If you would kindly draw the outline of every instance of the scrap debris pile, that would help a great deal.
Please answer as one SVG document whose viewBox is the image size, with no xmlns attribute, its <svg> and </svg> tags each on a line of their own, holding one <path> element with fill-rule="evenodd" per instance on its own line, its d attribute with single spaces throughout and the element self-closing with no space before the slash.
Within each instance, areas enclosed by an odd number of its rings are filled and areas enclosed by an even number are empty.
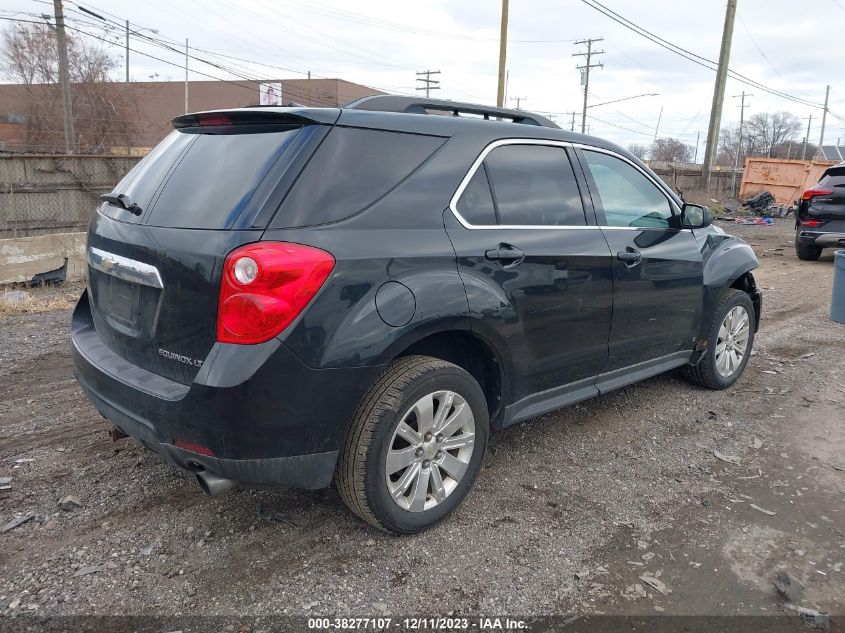
<svg viewBox="0 0 845 633">
<path fill-rule="evenodd" d="M 729 200 L 724 205 L 726 214 L 718 219 L 739 224 L 771 226 L 774 218 L 783 218 L 794 212 L 796 207 L 792 204 L 786 205 L 777 204 L 775 197 L 768 191 L 762 191 L 748 198 L 741 203 L 736 200 Z"/>
</svg>

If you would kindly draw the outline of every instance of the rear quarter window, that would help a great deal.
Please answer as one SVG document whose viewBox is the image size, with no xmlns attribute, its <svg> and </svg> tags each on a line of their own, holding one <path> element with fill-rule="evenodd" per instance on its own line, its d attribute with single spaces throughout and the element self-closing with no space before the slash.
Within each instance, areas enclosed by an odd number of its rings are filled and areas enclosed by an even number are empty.
<svg viewBox="0 0 845 633">
<path fill-rule="evenodd" d="M 336 127 L 330 133 L 314 155 L 286 198 L 271 224 L 272 228 L 298 227 L 325 224 L 345 219 L 367 208 L 391 191 L 428 159 L 446 140 L 440 137 L 365 129 Z"/>
</svg>

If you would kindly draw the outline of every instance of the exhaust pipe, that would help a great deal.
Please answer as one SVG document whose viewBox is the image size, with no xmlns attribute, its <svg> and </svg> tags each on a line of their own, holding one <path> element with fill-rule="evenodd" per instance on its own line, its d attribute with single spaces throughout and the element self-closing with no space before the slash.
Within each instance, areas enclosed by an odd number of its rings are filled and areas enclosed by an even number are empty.
<svg viewBox="0 0 845 633">
<path fill-rule="evenodd" d="M 210 496 L 216 496 L 231 489 L 235 485 L 234 481 L 216 476 L 205 472 L 201 472 L 196 474 L 197 481 L 204 492 Z"/>
</svg>

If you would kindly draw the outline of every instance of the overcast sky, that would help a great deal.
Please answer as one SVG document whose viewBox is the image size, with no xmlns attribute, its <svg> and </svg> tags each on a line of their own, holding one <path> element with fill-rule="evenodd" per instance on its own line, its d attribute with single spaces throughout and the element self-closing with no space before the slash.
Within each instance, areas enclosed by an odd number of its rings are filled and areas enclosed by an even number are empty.
<svg viewBox="0 0 845 633">
<path fill-rule="evenodd" d="M 367 0 L 362 2 L 290 0 L 94 0 L 94 2 L 65 2 L 68 24 L 102 36 L 104 31 L 93 24 L 99 21 L 78 11 L 80 6 L 160 33 L 156 36 L 208 51 L 265 64 L 227 59 L 244 75 L 254 78 L 302 78 L 309 70 L 316 76 L 341 78 L 393 92 L 414 93 L 417 70 L 442 70 L 437 97 L 496 103 L 500 0 Z M 702 159 L 715 73 L 671 53 L 609 19 L 580 0 L 511 0 L 508 57 L 508 97 L 522 97 L 521 107 L 552 114 L 562 127 L 569 127 L 572 111 L 581 111 L 581 88 L 575 39 L 604 38 L 596 47 L 607 52 L 596 59 L 605 65 L 591 74 L 590 102 L 595 104 L 644 93 L 660 94 L 588 109 L 590 132 L 622 144 L 651 143 L 662 107 L 659 137 L 676 137 L 693 146 L 700 131 Z M 739 0 L 730 68 L 771 88 L 818 104 L 824 101 L 825 84 L 831 84 L 830 110 L 845 118 L 845 52 L 841 40 L 845 29 L 845 0 Z M 604 5 L 655 34 L 710 60 L 718 58 L 725 8 L 725 0 L 643 1 L 601 0 Z M 750 91 L 746 117 L 758 112 L 787 110 L 804 119 L 813 114 L 811 141 L 819 141 L 821 109 L 773 96 L 729 78 L 722 126 L 739 122 L 740 100 L 731 96 Z M 132 80 L 183 80 L 182 69 L 141 55 L 147 53 L 181 66 L 180 55 L 131 39 L 130 68 Z M 4 0 L 0 16 L 32 19 L 28 14 L 52 13 L 52 3 L 41 0 Z M 828 116 L 826 144 L 845 137 L 845 120 Z M 190 67 L 216 77 L 236 79 L 233 75 L 193 60 Z M 122 76 L 123 50 L 115 45 L 110 50 L 120 59 Z M 194 73 L 191 79 L 208 79 Z"/>
</svg>

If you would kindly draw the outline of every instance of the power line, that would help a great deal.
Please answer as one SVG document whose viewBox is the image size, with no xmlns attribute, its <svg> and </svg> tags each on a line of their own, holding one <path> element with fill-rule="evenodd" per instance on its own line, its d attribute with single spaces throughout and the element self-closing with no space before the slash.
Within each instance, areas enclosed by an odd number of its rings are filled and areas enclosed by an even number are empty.
<svg viewBox="0 0 845 633">
<path fill-rule="evenodd" d="M 454 33 L 416 27 L 339 9 L 315 2 L 309 2 L 304 5 L 300 2 L 287 1 L 282 3 L 300 10 L 328 17 L 336 20 L 353 22 L 386 30 L 414 34 L 431 37 L 454 39 L 468 41 L 476 41 L 499 42 L 499 37 L 481 37 L 468 34 Z M 508 44 L 531 44 L 570 43 L 576 41 L 571 39 L 510 39 Z"/>
<path fill-rule="evenodd" d="M 610 9 L 596 0 L 580 0 L 585 4 L 621 25 L 667 50 L 711 71 L 719 65 L 714 61 L 687 50 L 654 34 Z M 747 77 L 729 68 L 728 73 L 732 79 L 776 96 L 812 107 L 821 108 L 822 105 L 776 90 Z"/>
<path fill-rule="evenodd" d="M 191 47 L 192 51 L 200 52 L 213 57 L 226 59 L 225 66 L 221 63 L 215 64 L 206 59 L 200 58 L 195 55 L 190 58 L 209 64 L 226 72 L 255 81 L 265 81 L 262 79 L 254 79 L 249 75 L 254 75 L 256 70 L 239 65 L 233 64 L 230 60 L 234 60 L 249 64 L 282 70 L 299 74 L 307 75 L 310 79 L 313 73 L 310 71 L 305 71 L 274 65 L 216 52 L 207 49 L 195 47 Z M 289 87 L 285 90 L 297 98 L 311 102 L 315 98 L 312 93 Z M 161 46 L 162 42 L 148 35 L 135 32 L 134 34 L 151 44 Z M 318 101 L 330 106 L 334 106 L 339 104 L 340 99 L 339 95 L 337 100 L 333 102 L 325 99 L 318 99 Z M 165 39 L 169 40 L 176 46 L 182 46 L 182 44 L 172 38 L 161 36 Z M 98 10 L 106 14 L 122 20 L 119 16 L 99 8 Z M 251 14 L 266 20 L 266 16 L 248 10 Z M 118 22 L 114 20 L 110 20 L 111 24 L 122 27 L 122 22 Z M 315 77 L 328 79 L 331 77 L 318 75 L 314 74 Z M 361 57 L 370 63 L 374 63 L 374 60 Z M 388 64 L 385 66 L 394 67 L 398 67 L 392 64 Z M 291 55 L 299 58 L 305 60 L 297 55 L 290 53 Z M 372 87 L 381 90 L 385 90 L 377 86 Z M 304 37 L 314 38 L 305 34 Z M 298 34 L 295 30 L 290 32 Z M 279 47 L 274 44 L 274 49 Z M 321 39 L 316 41 L 322 43 Z M 176 14 L 168 11 L 172 15 Z M 151 30 L 143 27 L 146 30 Z"/>
<path fill-rule="evenodd" d="M 766 62 L 781 79 L 785 79 L 778 70 L 774 66 L 768 57 L 762 49 L 747 26 L 744 22 L 741 16 L 737 13 L 737 18 L 751 41 L 757 50 Z"/>
<path fill-rule="evenodd" d="M 264 82 L 269 80 L 254 76 L 252 70 L 241 66 L 223 65 L 198 56 L 188 54 L 189 58 L 249 81 Z M 130 33 L 138 39 L 150 44 L 178 54 L 182 56 L 184 51 L 175 47 L 162 39 L 158 39 L 135 30 L 130 29 Z M 312 93 L 288 86 L 285 91 L 298 99 L 321 102 L 326 105 L 333 106 L 337 104 Z M 198 74 L 218 80 L 224 79 L 205 73 Z M 107 20 L 107 24 L 121 25 L 113 20 Z M 189 48 L 194 51 L 203 51 L 205 49 Z M 183 64 L 174 64 L 170 64 L 183 68 Z M 217 56 L 211 50 L 207 53 Z M 289 69 L 283 69 L 289 72 L 296 72 Z M 80 31 L 92 36 L 92 34 Z M 104 40 L 114 44 L 115 42 Z M 91 25 L 90 21 L 85 23 Z"/>
</svg>

